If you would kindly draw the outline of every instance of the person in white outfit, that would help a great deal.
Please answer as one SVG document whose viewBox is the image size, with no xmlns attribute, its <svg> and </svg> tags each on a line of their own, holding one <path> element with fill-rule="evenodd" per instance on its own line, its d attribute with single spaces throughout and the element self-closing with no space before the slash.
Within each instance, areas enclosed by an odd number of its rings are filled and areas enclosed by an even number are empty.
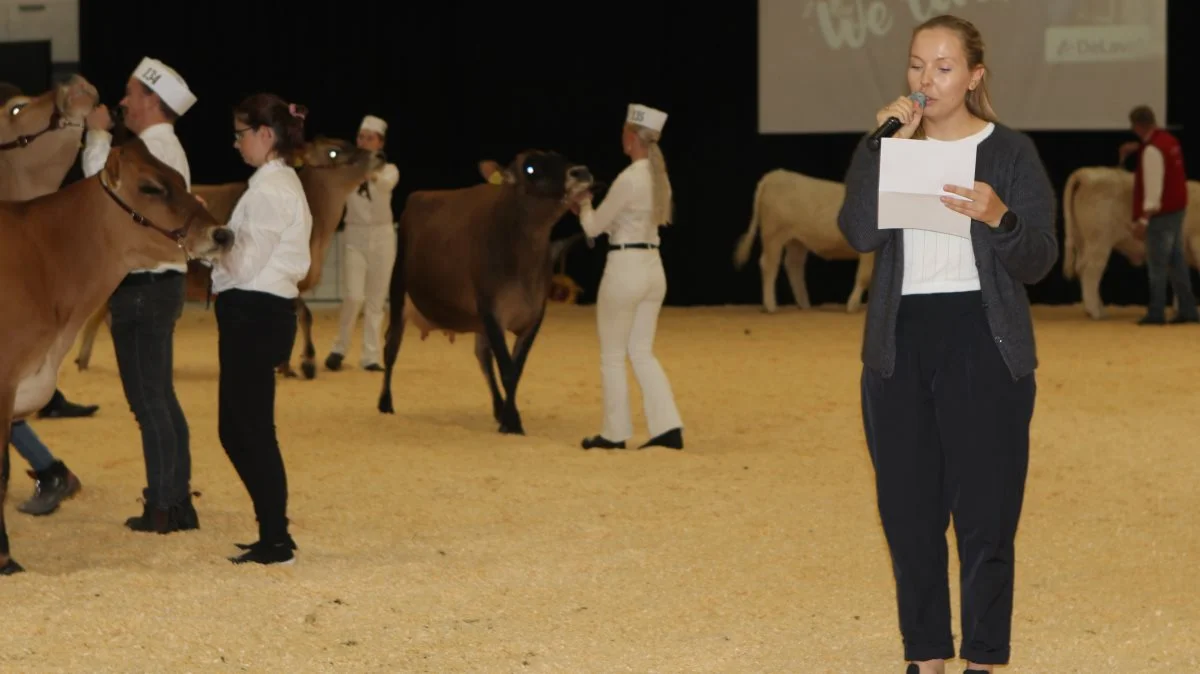
<svg viewBox="0 0 1200 674">
<path fill-rule="evenodd" d="M 606 232 L 609 236 L 609 251 L 598 295 L 597 310 L 604 411 L 601 434 L 582 440 L 582 448 L 622 449 L 633 433 L 626 374 L 626 357 L 630 360 L 642 394 L 645 414 L 651 439 L 639 448 L 658 446 L 683 449 L 682 423 L 667 376 L 652 351 L 658 316 L 666 294 L 666 279 L 659 252 L 658 226 L 671 224 L 671 189 L 664 158 L 658 142 L 668 114 L 640 104 L 629 104 L 622 136 L 623 151 L 632 161 L 617 177 L 599 207 L 593 210 L 590 194 L 584 194 L 580 202 L 571 208 L 578 213 L 582 229 L 591 240 Z"/>
<path fill-rule="evenodd" d="M 109 300 L 112 340 L 126 399 L 140 428 L 147 482 L 142 515 L 127 519 L 125 525 L 134 531 L 164 533 L 198 528 L 198 518 L 190 497 L 191 465 L 189 427 L 173 386 L 173 339 L 176 322 L 182 314 L 186 297 L 186 257 L 181 250 L 177 259 L 150 269 L 135 270 L 126 276 Z M 174 123 L 198 101 L 180 74 L 160 61 L 144 57 L 127 81 L 124 96 L 120 103 L 125 127 L 139 137 L 151 154 L 178 172 L 190 192 L 190 171 L 187 157 L 175 132 Z M 89 178 L 104 169 L 112 143 L 112 120 L 106 107 L 100 104 L 87 118 L 87 135 L 81 158 L 82 172 Z"/>
<path fill-rule="evenodd" d="M 359 311 L 363 312 L 363 337 L 360 363 L 368 371 L 384 371 L 380 361 L 380 342 L 385 302 L 396 254 L 396 231 L 391 202 L 393 190 L 399 179 L 399 171 L 395 164 L 387 163 L 368 178 L 347 200 L 343 235 L 344 249 L 343 279 L 345 287 L 341 308 L 339 334 L 325 362 L 327 369 L 339 370 L 350 343 Z M 381 152 L 385 143 L 387 124 L 380 117 L 369 115 L 362 120 L 357 137 L 358 148 Z"/>
</svg>

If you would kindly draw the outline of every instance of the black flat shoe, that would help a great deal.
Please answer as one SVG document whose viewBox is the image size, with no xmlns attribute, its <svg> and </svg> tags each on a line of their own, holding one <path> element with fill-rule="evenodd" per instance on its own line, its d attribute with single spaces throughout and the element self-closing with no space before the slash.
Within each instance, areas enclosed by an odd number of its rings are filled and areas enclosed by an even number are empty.
<svg viewBox="0 0 1200 674">
<path fill-rule="evenodd" d="M 279 543 L 267 544 L 260 542 L 253 544 L 241 555 L 228 558 L 230 562 L 237 564 L 256 563 L 264 565 L 291 564 L 295 562 L 295 544 L 290 539 Z"/>
<path fill-rule="evenodd" d="M 644 449 L 649 447 L 660 446 L 678 450 L 683 450 L 682 429 L 676 428 L 661 434 L 641 445 L 638 449 Z"/>
<path fill-rule="evenodd" d="M 586 450 L 594 448 L 607 449 L 626 449 L 625 441 L 615 442 L 608 440 L 600 435 L 596 435 L 589 438 L 585 438 L 581 443 L 581 447 Z"/>
</svg>

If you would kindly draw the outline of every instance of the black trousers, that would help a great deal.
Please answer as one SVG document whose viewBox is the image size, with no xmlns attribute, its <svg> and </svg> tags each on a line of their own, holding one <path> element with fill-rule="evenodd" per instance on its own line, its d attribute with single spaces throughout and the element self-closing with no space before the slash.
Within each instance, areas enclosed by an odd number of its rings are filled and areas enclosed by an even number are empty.
<svg viewBox="0 0 1200 674">
<path fill-rule="evenodd" d="M 878 507 L 890 552 L 896 584 L 899 619 L 906 661 L 954 658 L 948 577 L 947 529 L 952 514 L 961 566 L 961 657 L 980 664 L 1006 664 L 1009 658 L 1014 586 L 1014 540 L 1022 506 L 1029 452 L 1029 430 L 1037 388 L 1033 373 L 1014 381 L 994 342 L 978 292 L 903 296 L 896 328 L 896 368 L 889 379 L 866 367 L 862 373 L 861 390 L 866 438 L 875 472 Z"/>
<path fill-rule="evenodd" d="M 143 493 L 147 503 L 163 509 L 188 502 L 191 471 L 189 427 L 173 386 L 173 340 L 176 323 L 182 313 L 186 298 L 185 277 L 182 273 L 170 271 L 161 273 L 137 273 L 128 275 L 110 297 L 111 331 L 117 363 L 126 399 L 140 427 L 146 474 L 146 488 Z"/>
<path fill-rule="evenodd" d="M 234 289 L 219 293 L 215 305 L 219 336 L 219 435 L 221 443 L 252 499 L 259 528 L 260 542 L 277 543 L 289 541 L 287 513 L 287 479 L 275 428 L 275 367 L 290 355 L 297 328 L 294 302 L 272 294 Z"/>
</svg>

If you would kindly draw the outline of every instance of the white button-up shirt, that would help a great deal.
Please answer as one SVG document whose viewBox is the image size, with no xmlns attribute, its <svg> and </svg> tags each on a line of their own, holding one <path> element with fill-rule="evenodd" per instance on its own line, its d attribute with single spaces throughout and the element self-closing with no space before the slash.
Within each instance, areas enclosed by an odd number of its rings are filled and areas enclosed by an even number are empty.
<svg viewBox="0 0 1200 674">
<path fill-rule="evenodd" d="M 659 244 L 658 223 L 652 222 L 653 206 L 653 177 L 649 159 L 639 159 L 632 162 L 615 179 L 598 208 L 593 209 L 590 203 L 586 201 L 581 204 L 579 218 L 583 229 L 588 237 L 594 238 L 608 232 L 610 244 L 633 243 L 646 243 Z"/>
<path fill-rule="evenodd" d="M 268 293 L 290 299 L 299 296 L 298 284 L 307 276 L 311 262 L 310 245 L 312 218 L 304 190 L 295 170 L 280 159 L 274 159 L 259 167 L 249 180 L 247 189 L 240 198 L 229 219 L 228 226 L 234 233 L 234 246 L 212 266 L 212 291 L 217 293 L 234 288 Z"/>
<path fill-rule="evenodd" d="M 180 173 L 189 191 L 191 186 L 188 160 L 171 123 L 159 123 L 146 128 L 138 135 L 150 153 L 155 157 Z M 106 164 L 111 147 L 112 137 L 109 132 L 102 130 L 88 130 L 81 158 L 81 164 L 84 175 L 89 178 L 100 172 Z M 154 272 L 175 271 L 187 273 L 186 254 L 180 252 L 180 262 L 163 263 L 151 269 L 132 270 L 135 272 Z"/>
<path fill-rule="evenodd" d="M 391 226 L 394 221 L 391 203 L 393 190 L 399 179 L 399 169 L 390 162 L 366 180 L 368 197 L 356 190 L 346 199 L 346 209 L 345 222 L 347 226 Z"/>
</svg>

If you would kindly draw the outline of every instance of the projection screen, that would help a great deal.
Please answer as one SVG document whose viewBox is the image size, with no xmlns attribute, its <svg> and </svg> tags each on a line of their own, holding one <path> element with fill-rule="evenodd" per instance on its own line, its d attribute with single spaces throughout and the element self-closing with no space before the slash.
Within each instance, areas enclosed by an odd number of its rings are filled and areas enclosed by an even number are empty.
<svg viewBox="0 0 1200 674">
<path fill-rule="evenodd" d="M 874 114 L 885 102 L 910 92 L 906 83 L 909 43 L 913 28 L 932 16 L 949 12 L 972 21 L 983 32 L 993 105 L 1002 123 L 1023 130 L 1111 130 L 1128 128 L 1127 114 L 1135 105 L 1148 104 L 1155 110 L 1160 124 L 1166 124 L 1166 0 L 759 0 L 759 133 L 800 133 L 863 132 L 876 126 Z"/>
</svg>

